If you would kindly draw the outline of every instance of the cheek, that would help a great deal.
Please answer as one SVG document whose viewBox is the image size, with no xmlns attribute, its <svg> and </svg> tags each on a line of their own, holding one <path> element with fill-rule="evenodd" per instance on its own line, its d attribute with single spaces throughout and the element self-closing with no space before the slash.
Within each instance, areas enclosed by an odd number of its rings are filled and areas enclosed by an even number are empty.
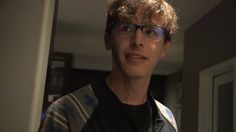
<svg viewBox="0 0 236 132">
<path fill-rule="evenodd" d="M 162 48 L 159 46 L 152 46 L 149 50 L 150 55 L 152 62 L 156 64 L 156 63 L 161 57 L 162 52 Z"/>
<path fill-rule="evenodd" d="M 111 45 L 112 55 L 113 58 L 116 63 L 120 63 L 122 58 L 123 49 L 122 48 L 121 43 L 116 42 L 118 41 L 113 41 Z"/>
<path fill-rule="evenodd" d="M 111 46 L 112 50 L 112 53 L 113 51 L 115 56 L 120 56 L 124 54 L 125 50 L 126 48 L 127 50 L 127 46 L 128 46 L 126 41 L 124 41 L 124 40 L 113 37 L 112 40 Z"/>
</svg>

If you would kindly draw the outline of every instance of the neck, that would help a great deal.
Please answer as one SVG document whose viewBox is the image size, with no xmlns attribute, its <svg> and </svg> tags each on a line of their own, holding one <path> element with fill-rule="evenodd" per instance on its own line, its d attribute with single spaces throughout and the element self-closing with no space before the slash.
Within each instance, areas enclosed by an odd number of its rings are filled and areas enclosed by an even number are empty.
<svg viewBox="0 0 236 132">
<path fill-rule="evenodd" d="M 147 93 L 150 80 L 150 77 L 142 78 L 130 78 L 126 76 L 126 77 L 122 75 L 118 74 L 116 74 L 112 72 L 106 79 L 106 81 L 108 85 L 111 89 L 114 94 L 119 98 L 122 103 L 133 105 L 137 105 L 144 104 L 147 100 Z"/>
</svg>

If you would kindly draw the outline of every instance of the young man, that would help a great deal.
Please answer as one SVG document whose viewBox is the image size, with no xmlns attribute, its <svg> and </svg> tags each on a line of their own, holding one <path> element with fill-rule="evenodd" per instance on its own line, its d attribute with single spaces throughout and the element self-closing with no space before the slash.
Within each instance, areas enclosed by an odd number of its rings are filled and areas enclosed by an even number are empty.
<svg viewBox="0 0 236 132">
<path fill-rule="evenodd" d="M 171 36 L 175 31 L 177 27 L 176 20 L 177 18 L 174 10 L 165 0 L 113 0 L 108 7 L 107 22 L 104 37 L 106 48 L 112 51 L 112 56 L 113 60 L 111 73 L 102 81 L 84 87 L 76 91 L 61 98 L 52 104 L 48 110 L 47 114 L 40 127 L 40 132 L 76 132 L 80 131 L 85 132 L 177 132 L 177 127 L 174 118 L 170 110 L 153 98 L 148 88 L 152 72 L 158 60 L 164 58 L 168 50 L 171 46 Z"/>
</svg>

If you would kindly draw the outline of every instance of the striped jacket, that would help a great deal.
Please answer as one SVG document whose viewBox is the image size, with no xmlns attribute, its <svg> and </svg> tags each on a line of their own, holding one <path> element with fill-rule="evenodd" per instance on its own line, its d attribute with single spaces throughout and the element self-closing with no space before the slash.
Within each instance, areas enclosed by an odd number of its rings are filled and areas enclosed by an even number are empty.
<svg viewBox="0 0 236 132">
<path fill-rule="evenodd" d="M 39 130 L 39 132 L 77 132 L 81 131 L 83 127 L 86 123 L 100 102 L 102 102 L 103 98 L 109 94 L 106 92 L 111 92 L 105 82 L 106 81 L 102 81 L 97 84 L 94 84 L 88 85 L 71 93 L 66 95 L 52 103 L 48 109 L 46 114 L 41 123 Z M 177 132 L 177 128 L 175 120 L 173 115 L 171 111 L 166 107 L 157 101 L 153 98 L 152 97 L 152 101 L 154 105 L 154 106 L 158 113 L 158 120 L 164 121 L 162 127 L 152 131 L 157 132 Z M 155 125 L 161 124 L 159 123 L 155 123 Z M 107 98 L 106 98 L 106 100 L 111 100 Z M 116 113 L 115 111 L 114 114 Z"/>
</svg>

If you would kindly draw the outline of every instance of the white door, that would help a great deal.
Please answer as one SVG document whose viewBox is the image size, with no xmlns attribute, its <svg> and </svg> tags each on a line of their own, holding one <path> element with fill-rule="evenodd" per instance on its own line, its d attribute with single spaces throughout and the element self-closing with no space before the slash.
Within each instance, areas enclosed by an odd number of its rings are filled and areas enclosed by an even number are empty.
<svg viewBox="0 0 236 132">
<path fill-rule="evenodd" d="M 212 102 L 213 110 L 213 132 L 233 132 L 233 114 L 234 116 L 233 105 L 235 100 L 234 96 L 235 96 L 234 92 L 235 90 L 233 84 L 234 86 L 233 77 L 233 70 L 230 70 L 217 75 L 213 76 L 213 104 Z"/>
<path fill-rule="evenodd" d="M 236 57 L 233 58 L 216 65 L 206 69 L 200 72 L 199 77 L 199 107 L 198 116 L 199 114 L 198 123 L 198 132 L 236 132 Z"/>
</svg>

